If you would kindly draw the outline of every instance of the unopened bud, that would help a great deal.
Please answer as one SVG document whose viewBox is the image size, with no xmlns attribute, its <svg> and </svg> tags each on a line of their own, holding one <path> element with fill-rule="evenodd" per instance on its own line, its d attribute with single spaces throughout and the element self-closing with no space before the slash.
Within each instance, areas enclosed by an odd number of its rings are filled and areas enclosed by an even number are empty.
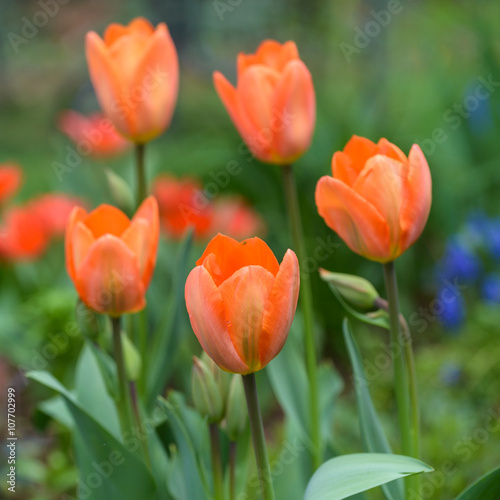
<svg viewBox="0 0 500 500">
<path fill-rule="evenodd" d="M 195 407 L 200 414 L 208 419 L 208 423 L 217 423 L 222 420 L 224 412 L 224 407 L 221 395 L 215 379 L 209 367 L 200 359 L 194 356 L 193 359 L 193 365 L 191 385 L 192 396 Z"/>
<path fill-rule="evenodd" d="M 331 286 L 333 286 L 347 303 L 356 307 L 363 309 L 373 308 L 375 300 L 379 297 L 378 293 L 373 285 L 367 280 L 358 276 L 341 273 L 335 273 L 320 269 L 320 277 Z"/>
<path fill-rule="evenodd" d="M 235 441 L 245 430 L 247 425 L 248 419 L 247 409 L 243 384 L 241 375 L 233 375 L 229 390 L 227 405 L 225 424 L 226 424 L 226 431 L 231 441 Z"/>
<path fill-rule="evenodd" d="M 129 338 L 126 333 L 122 332 L 122 339 L 123 353 L 126 373 L 129 381 L 136 381 L 139 377 L 141 372 L 142 366 L 142 362 L 141 357 L 137 349 L 134 345 Z"/>
<path fill-rule="evenodd" d="M 134 197 L 130 187 L 125 180 L 110 169 L 105 169 L 105 173 L 109 188 L 111 197 L 115 205 L 127 213 L 133 213 L 135 206 Z"/>
</svg>

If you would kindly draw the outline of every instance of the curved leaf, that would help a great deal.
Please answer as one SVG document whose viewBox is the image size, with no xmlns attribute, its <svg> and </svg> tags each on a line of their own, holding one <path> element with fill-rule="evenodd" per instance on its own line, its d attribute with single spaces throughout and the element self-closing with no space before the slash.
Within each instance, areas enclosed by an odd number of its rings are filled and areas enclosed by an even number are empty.
<svg viewBox="0 0 500 500">
<path fill-rule="evenodd" d="M 312 477 L 306 491 L 305 500 L 341 500 L 356 494 L 395 480 L 424 472 L 431 472 L 433 469 L 419 460 L 399 455 L 370 453 L 346 455 L 333 458 L 323 464 Z"/>
<path fill-rule="evenodd" d="M 456 498 L 456 500 L 498 500 L 500 497 L 500 466 L 490 471 L 473 483 Z"/>
</svg>

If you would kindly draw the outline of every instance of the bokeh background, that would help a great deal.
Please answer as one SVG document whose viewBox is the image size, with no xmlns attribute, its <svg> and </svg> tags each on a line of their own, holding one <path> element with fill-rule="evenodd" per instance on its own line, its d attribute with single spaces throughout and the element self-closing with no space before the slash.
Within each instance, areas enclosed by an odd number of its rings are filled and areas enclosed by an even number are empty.
<svg viewBox="0 0 500 500">
<path fill-rule="evenodd" d="M 166 21 L 179 53 L 181 73 L 179 100 L 170 130 L 150 145 L 148 152 L 148 178 L 163 172 L 196 178 L 205 185 L 218 179 L 232 161 L 243 167 L 222 186 L 215 196 L 242 195 L 266 223 L 265 240 L 281 256 L 290 243 L 279 169 L 258 163 L 242 151 L 241 142 L 212 86 L 212 72 L 218 69 L 234 82 L 237 52 L 253 52 L 263 39 L 294 40 L 313 76 L 318 106 L 316 131 L 311 149 L 295 166 L 309 254 L 326 244 L 329 257 L 312 262 L 318 345 L 323 358 L 332 358 L 346 385 L 337 403 L 335 430 L 339 451 L 360 451 L 349 365 L 341 333 L 342 309 L 316 272 L 317 267 L 363 275 L 384 294 L 381 267 L 352 254 L 318 217 L 314 202 L 315 183 L 330 170 L 331 157 L 354 133 L 376 140 L 384 136 L 407 153 L 414 142 L 420 144 L 429 162 L 433 179 L 433 203 L 428 225 L 418 243 L 397 262 L 404 308 L 414 335 L 422 405 L 424 460 L 438 471 L 429 477 L 424 498 L 449 498 L 498 463 L 500 404 L 500 109 L 500 3 L 495 1 L 419 0 L 288 1 L 240 0 L 54 0 L 50 1 L 2 0 L 0 7 L 0 162 L 15 161 L 25 170 L 24 184 L 13 203 L 20 204 L 41 193 L 56 191 L 83 197 L 91 207 L 112 199 L 104 172 L 107 167 L 126 179 L 133 179 L 131 152 L 113 161 L 97 161 L 87 158 L 60 180 L 54 171 L 54 162 L 64 162 L 70 142 L 58 129 L 58 117 L 66 108 L 88 113 L 98 110 L 84 58 L 84 36 L 89 29 L 101 33 L 110 21 L 124 22 L 140 14 L 155 22 Z M 22 388 L 20 412 L 24 436 L 19 453 L 24 464 L 19 473 L 26 499 L 49 500 L 71 491 L 77 474 L 71 456 L 67 452 L 69 436 L 36 407 L 47 394 L 24 383 L 21 370 L 35 368 L 37 351 L 71 320 L 77 298 L 64 269 L 62 243 L 58 241 L 36 260 L 0 263 L 0 382 L 3 398 L 10 383 Z M 390 386 L 391 368 L 375 368 L 377 375 L 371 389 L 390 434 L 395 411 Z M 52 359 L 49 367 L 62 381 L 70 381 L 82 339 L 76 338 Z M 357 323 L 353 326 L 369 367 L 383 351 L 384 332 L 371 330 Z M 188 329 L 171 386 L 183 388 L 189 369 L 188 357 L 197 350 Z M 162 242 L 165 267 L 175 242 L 165 236 Z M 161 285 L 158 280 L 149 297 L 161 308 Z M 198 240 L 192 255 L 193 263 L 207 241 Z M 42 4 L 51 4 L 51 14 L 44 17 Z"/>
</svg>

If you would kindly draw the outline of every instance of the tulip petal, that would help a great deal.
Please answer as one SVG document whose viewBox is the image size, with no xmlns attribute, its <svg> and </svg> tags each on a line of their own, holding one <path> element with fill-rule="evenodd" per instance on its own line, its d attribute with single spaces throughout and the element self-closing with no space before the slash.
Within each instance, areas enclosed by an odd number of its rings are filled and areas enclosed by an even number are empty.
<svg viewBox="0 0 500 500">
<path fill-rule="evenodd" d="M 72 234 L 72 241 L 73 263 L 76 274 L 82 262 L 85 258 L 92 244 L 94 243 L 95 239 L 93 235 L 90 230 L 86 227 L 82 221 L 78 221 L 74 227 Z"/>
<path fill-rule="evenodd" d="M 310 145 L 315 126 L 316 114 L 316 105 L 315 94 L 311 74 L 303 62 L 299 60 L 293 60 L 286 66 L 281 79 L 276 88 L 273 108 L 274 116 L 270 126 L 274 137 L 274 145 L 278 155 L 282 158 L 284 163 L 293 161 L 306 150 Z"/>
<path fill-rule="evenodd" d="M 221 369 L 235 373 L 248 373 L 248 367 L 239 356 L 231 340 L 228 330 L 221 295 L 207 270 L 202 266 L 198 266 L 192 270 L 187 279 L 185 287 L 185 293 L 186 305 L 192 327 L 195 334 L 204 350 Z"/>
<path fill-rule="evenodd" d="M 271 273 L 260 266 L 251 265 L 242 268 L 237 271 L 220 285 L 219 289 L 224 305 L 225 315 L 231 340 L 239 356 L 248 365 L 248 373 L 256 371 L 262 368 L 259 355 L 259 343 L 262 330 L 264 313 L 275 279 Z"/>
<path fill-rule="evenodd" d="M 410 246 L 416 241 L 422 232 L 426 224 L 430 212 L 432 197 L 432 182 L 428 164 L 423 153 L 418 145 L 413 145 L 410 151 L 408 172 L 406 182 L 406 192 L 402 203 L 400 224 L 401 226 L 401 242 L 402 252 Z"/>
<path fill-rule="evenodd" d="M 161 23 L 142 47 L 141 55 L 137 62 L 129 91 L 132 104 L 135 109 L 129 114 L 134 120 L 134 141 L 139 142 L 147 142 L 162 133 L 170 124 L 177 100 L 179 79 L 179 66 L 176 48 L 165 23 Z"/>
<path fill-rule="evenodd" d="M 252 142 L 257 142 L 258 147 L 264 149 L 269 148 L 272 140 L 271 119 L 277 114 L 277 110 L 273 108 L 273 99 L 278 82 L 281 77 L 280 73 L 268 67 L 260 65 L 253 65 L 246 70 L 241 76 L 238 81 L 238 85 L 237 94 L 240 112 L 245 114 L 252 124 L 256 134 L 250 140 L 249 145 L 253 146 Z"/>
<path fill-rule="evenodd" d="M 245 266 L 252 265 L 257 265 L 262 267 L 270 272 L 275 277 L 279 270 L 279 263 L 271 250 L 264 241 L 257 237 L 246 239 L 240 243 L 230 237 L 219 234 L 213 238 L 205 250 L 202 256 L 196 263 L 201 264 L 209 271 L 217 286 L 233 275 L 239 269 Z"/>
<path fill-rule="evenodd" d="M 385 221 L 372 204 L 368 202 L 347 185 L 338 180 L 325 175 L 319 181 L 316 187 L 315 199 L 319 214 L 325 221 L 328 226 L 336 232 L 352 250 L 372 260 L 383 262 L 390 259 L 390 250 L 389 229 Z"/>
<path fill-rule="evenodd" d="M 96 240 L 90 248 L 86 257 L 77 272 L 75 285 L 82 300 L 90 307 L 96 311 L 114 316 L 118 316 L 127 313 L 136 312 L 144 308 L 146 304 L 144 296 L 145 290 L 141 280 L 138 259 L 122 240 L 114 236 L 108 234 Z"/>
<path fill-rule="evenodd" d="M 286 341 L 295 313 L 298 299 L 300 279 L 298 259 L 293 251 L 288 250 L 285 255 L 275 280 L 264 312 L 262 326 L 262 332 L 259 342 L 259 356 L 261 368 L 265 366 L 280 352 Z"/>
<path fill-rule="evenodd" d="M 368 160 L 363 170 L 358 177 L 353 187 L 354 191 L 376 208 L 378 212 L 386 222 L 389 228 L 390 234 L 390 241 L 395 245 L 399 245 L 400 229 L 400 215 L 403 192 L 404 180 L 406 176 L 406 166 L 400 162 L 389 157 L 378 154 Z"/>
<path fill-rule="evenodd" d="M 255 54 L 248 54 L 240 53 L 237 58 L 237 74 L 239 78 L 249 66 L 257 64 L 268 66 L 280 72 L 282 72 L 289 61 L 300 57 L 295 43 L 291 40 L 281 45 L 278 41 L 268 39 L 261 43 Z"/>
<path fill-rule="evenodd" d="M 381 138 L 377 144 L 378 153 L 389 157 L 401 162 L 401 163 L 406 164 L 408 160 L 405 154 L 401 150 L 401 149 L 384 138 Z"/>
<path fill-rule="evenodd" d="M 84 221 L 85 225 L 90 229 L 96 239 L 106 234 L 110 234 L 115 236 L 119 236 L 130 226 L 130 221 L 126 215 L 122 211 L 115 207 L 107 204 L 102 204 L 89 214 Z"/>
<path fill-rule="evenodd" d="M 4 164 L 0 166 L 0 203 L 4 202 L 8 198 L 14 194 L 18 189 L 21 183 L 22 179 L 22 171 L 17 165 L 13 164 Z"/>
<path fill-rule="evenodd" d="M 216 71 L 213 75 L 213 80 L 215 88 L 233 123 L 243 140 L 250 146 L 249 141 L 257 135 L 257 132 L 245 113 L 242 113 L 240 109 L 237 95 L 237 91 L 233 86 L 220 72 Z"/>
<path fill-rule="evenodd" d="M 73 243 L 73 235 L 74 229 L 79 221 L 84 221 L 87 216 L 86 212 L 83 208 L 79 207 L 75 207 L 70 214 L 67 222 L 65 236 L 65 257 L 66 267 L 68 274 L 74 283 L 76 278 L 75 266 L 73 256 L 74 256 Z"/>
<path fill-rule="evenodd" d="M 354 167 L 351 157 L 343 151 L 335 152 L 332 158 L 332 171 L 333 177 L 352 187 L 354 184 L 360 172 L 361 171 Z"/>
<path fill-rule="evenodd" d="M 352 163 L 352 167 L 359 174 L 364 167 L 369 158 L 377 154 L 377 145 L 368 139 L 359 136 L 353 135 L 344 148 L 343 152 L 349 156 Z"/>
<path fill-rule="evenodd" d="M 127 114 L 123 112 L 126 108 L 126 103 L 123 102 L 124 90 L 120 75 L 120 71 L 111 57 L 110 53 L 103 40 L 94 32 L 89 32 L 86 36 L 85 44 L 86 54 L 89 70 L 90 77 L 100 105 L 105 113 L 113 123 L 119 132 L 127 136 L 128 130 L 127 121 Z"/>
</svg>

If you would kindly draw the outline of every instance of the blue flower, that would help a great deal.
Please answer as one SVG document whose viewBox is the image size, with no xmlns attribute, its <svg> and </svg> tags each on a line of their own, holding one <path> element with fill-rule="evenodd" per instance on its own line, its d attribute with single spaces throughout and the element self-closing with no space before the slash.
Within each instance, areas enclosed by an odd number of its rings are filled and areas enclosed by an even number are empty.
<svg viewBox="0 0 500 500">
<path fill-rule="evenodd" d="M 490 304 L 500 304 L 500 276 L 495 274 L 490 274 L 485 277 L 481 286 L 481 295 L 484 301 Z"/>
<path fill-rule="evenodd" d="M 451 332 L 456 332 L 464 323 L 466 315 L 466 309 L 465 302 L 460 290 L 457 289 L 449 282 L 441 288 L 438 295 L 440 301 L 441 307 L 436 315 L 443 327 Z M 450 288 L 453 293 L 450 298 Z"/>
<path fill-rule="evenodd" d="M 500 221 L 499 217 L 494 219 L 490 219 L 486 229 L 485 240 L 486 238 L 486 245 L 491 255 L 495 258 L 500 258 Z"/>
<path fill-rule="evenodd" d="M 478 257 L 464 244 L 457 239 L 452 239 L 448 244 L 446 248 L 445 254 L 438 265 L 438 277 L 440 281 L 447 279 L 451 281 L 457 279 L 463 282 L 471 283 L 477 280 L 482 270 L 482 264 Z"/>
</svg>

